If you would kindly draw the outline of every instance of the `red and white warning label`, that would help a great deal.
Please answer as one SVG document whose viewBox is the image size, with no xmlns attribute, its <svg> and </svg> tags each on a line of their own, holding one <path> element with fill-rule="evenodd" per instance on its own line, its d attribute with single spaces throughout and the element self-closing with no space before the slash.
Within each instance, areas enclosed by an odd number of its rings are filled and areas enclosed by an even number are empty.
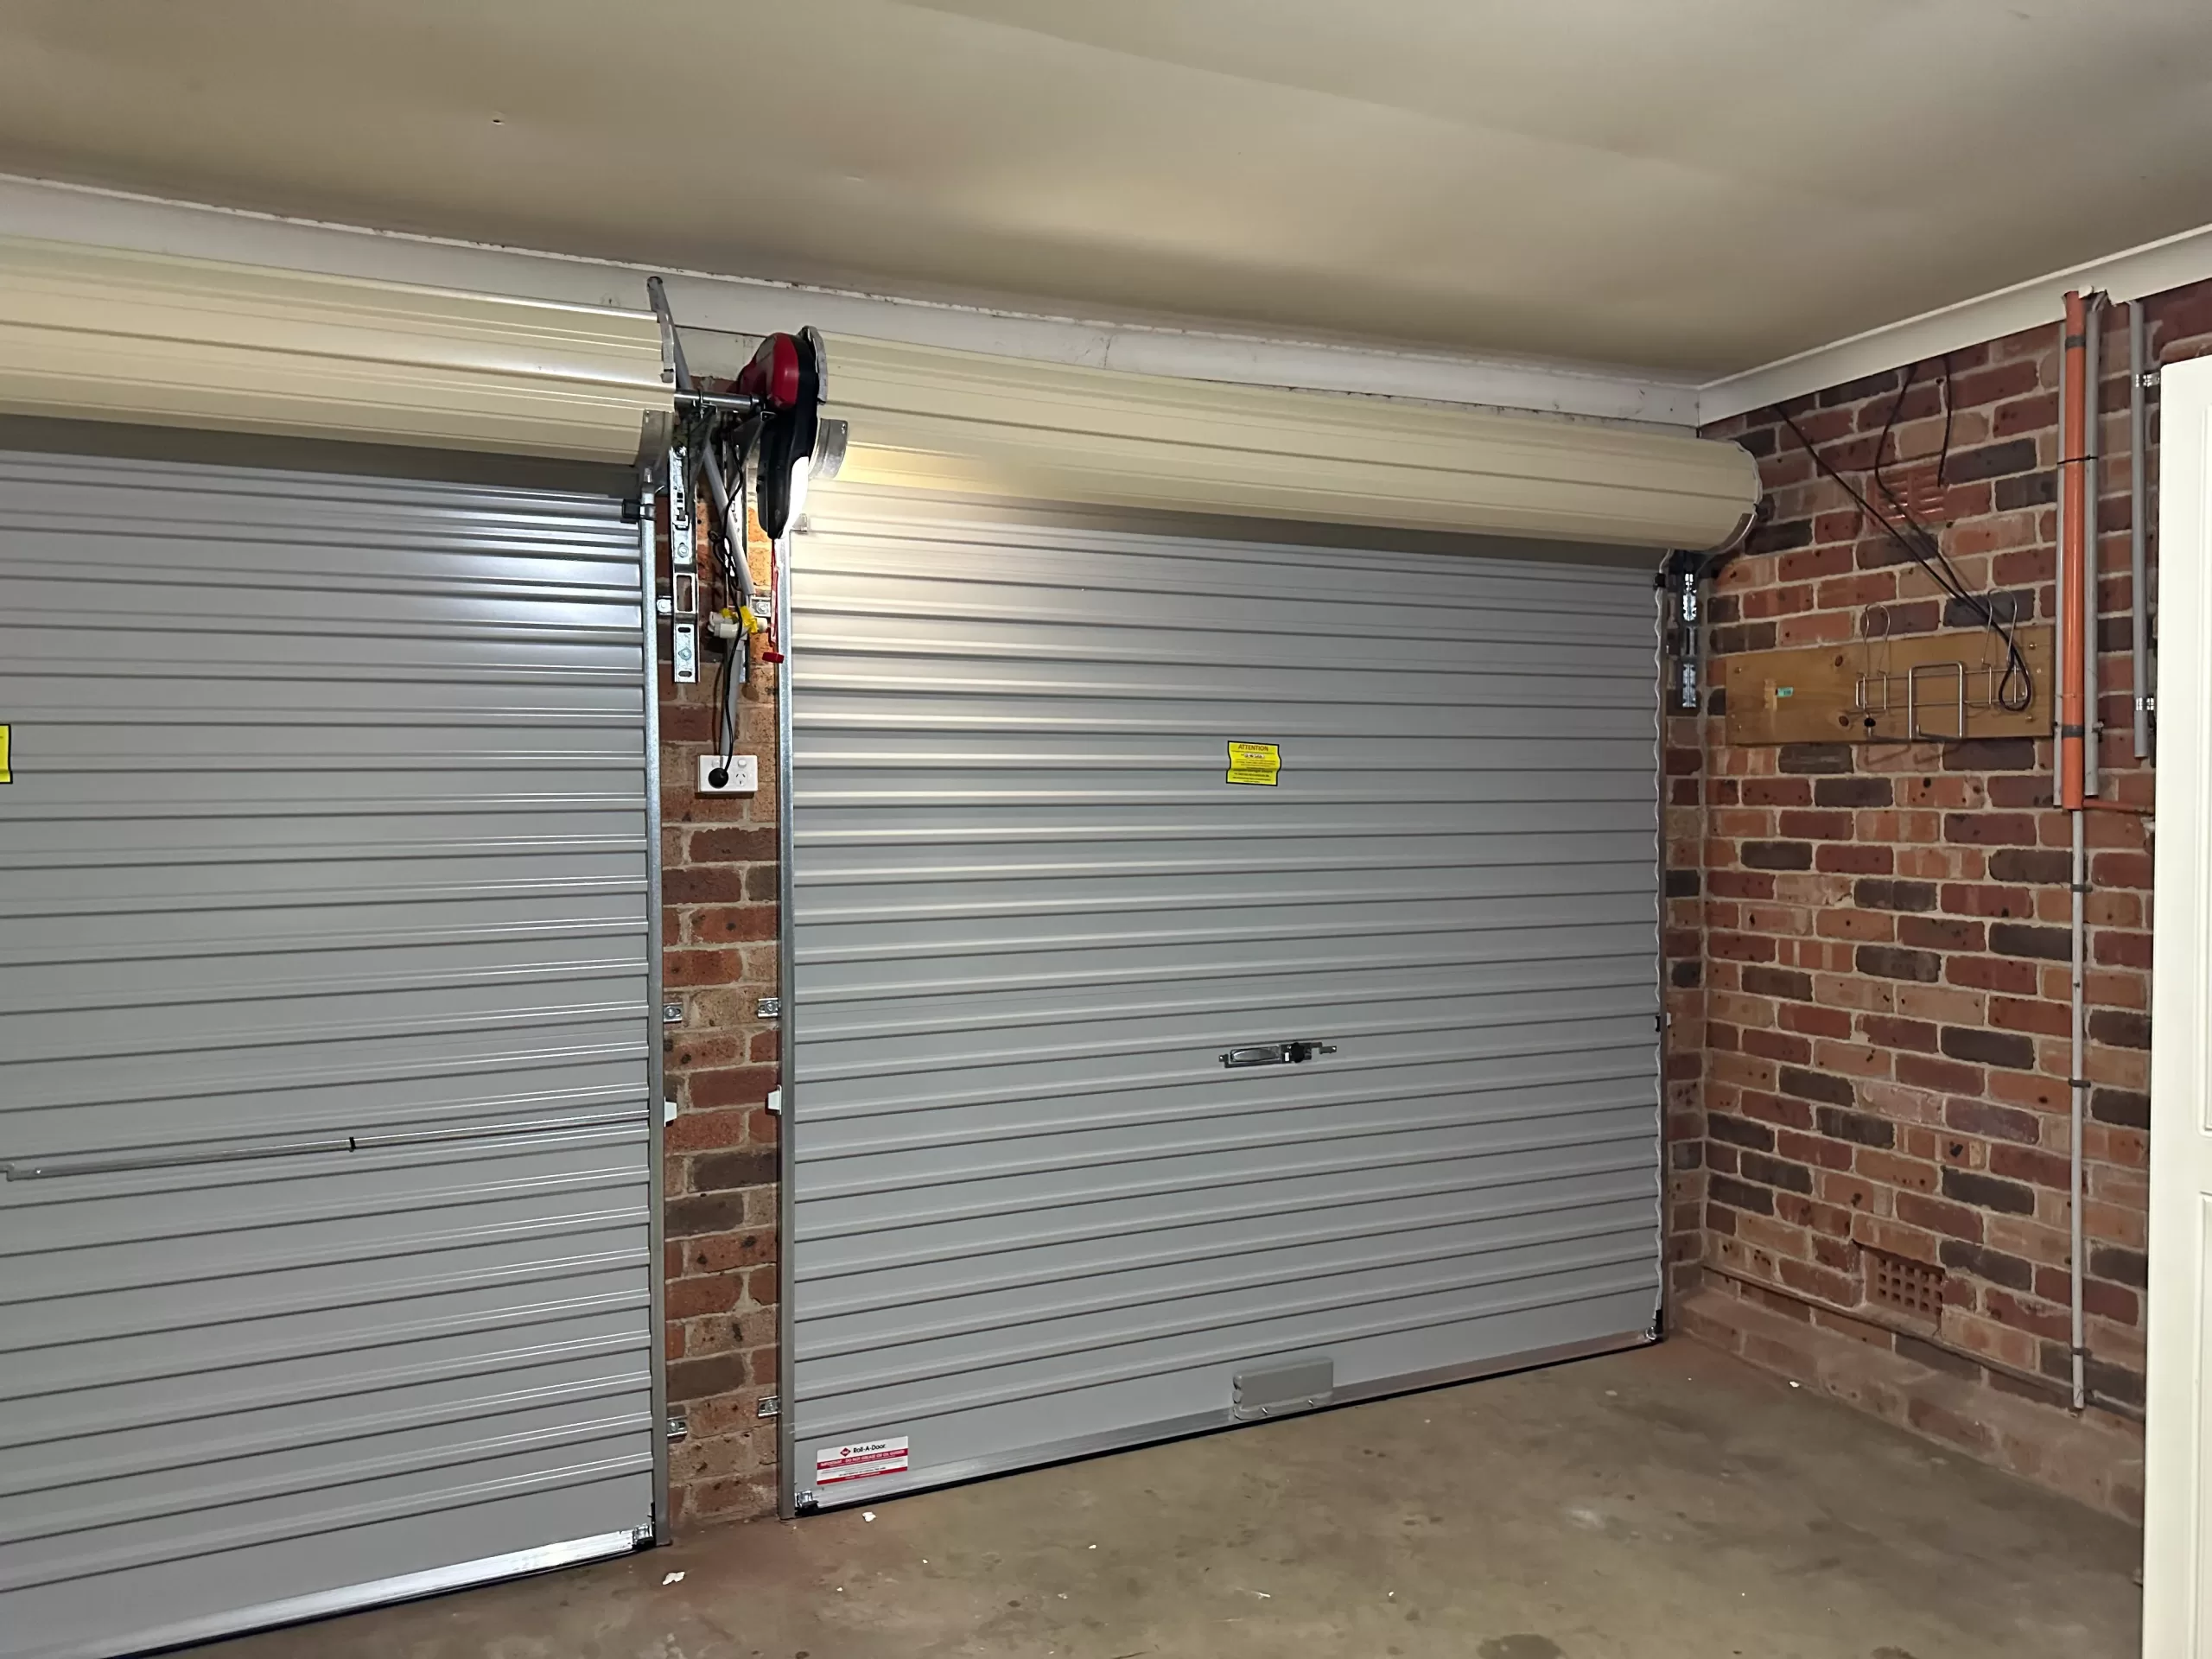
<svg viewBox="0 0 2212 1659">
<path fill-rule="evenodd" d="M 817 1451 L 815 1460 L 817 1485 L 824 1484 L 905 1472 L 909 1467 L 909 1438 L 905 1436 L 823 1447 Z"/>
</svg>

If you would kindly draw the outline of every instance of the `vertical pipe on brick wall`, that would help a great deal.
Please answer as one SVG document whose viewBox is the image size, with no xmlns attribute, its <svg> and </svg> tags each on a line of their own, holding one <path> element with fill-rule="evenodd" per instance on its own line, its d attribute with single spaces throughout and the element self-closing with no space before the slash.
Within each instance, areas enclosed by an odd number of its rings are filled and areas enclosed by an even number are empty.
<svg viewBox="0 0 2212 1659">
<path fill-rule="evenodd" d="M 2082 664 L 2083 614 L 2082 605 L 2084 465 L 2086 444 L 2085 355 L 2088 308 L 2082 294 L 2069 291 L 2065 299 L 2064 337 L 2062 349 L 2058 470 L 2057 621 L 2060 642 L 2056 656 L 2060 679 L 2056 733 L 2058 804 L 2072 811 L 2082 802 L 2084 724 Z"/>
<path fill-rule="evenodd" d="M 2079 640 L 2083 677 L 2082 792 L 2092 797 L 2101 793 L 2100 750 L 2101 729 L 2099 649 L 2101 550 L 2102 331 L 2107 301 L 2103 294 L 2093 294 L 2086 304 L 2082 378 L 2086 404 L 2082 465 L 2083 529 L 2080 585 L 2082 594 L 2082 627 Z"/>
<path fill-rule="evenodd" d="M 2071 816 L 2069 1116 L 2069 1317 L 2071 1394 L 2075 1411 L 2086 1408 L 2083 1166 L 2086 1094 L 2086 948 L 2085 664 L 2094 641 L 2088 636 L 2085 602 L 2086 537 L 2094 521 L 2094 484 L 2088 471 L 2088 416 L 2095 403 L 2085 362 L 2092 309 L 2080 293 L 2066 295 L 2061 365 L 2057 594 L 2061 643 L 2058 652 L 2057 801 Z"/>
<path fill-rule="evenodd" d="M 2063 683 L 2070 653 L 2066 611 L 2059 598 L 2066 589 L 2068 576 L 2068 525 L 2071 499 L 2070 473 L 2065 461 L 2068 442 L 2066 413 L 2070 386 L 2069 323 L 2061 322 L 2057 367 L 2058 450 L 2056 461 L 2057 531 L 2056 535 L 2052 673 Z M 2057 734 L 2061 719 L 2059 683 L 2053 683 L 2050 700 L 2054 723 L 2050 760 L 2054 803 L 2063 802 L 2066 750 Z"/>
<path fill-rule="evenodd" d="M 2086 899 L 2087 893 L 2086 811 L 2078 807 L 2071 812 L 2072 876 L 2070 897 L 2071 944 L 2070 978 L 2071 1014 L 2069 1088 L 2069 1269 L 2072 1405 L 2078 1413 L 2087 1405 L 2084 1267 L 2084 1137 L 2086 1096 Z"/>
<path fill-rule="evenodd" d="M 2130 437 L 2132 685 L 2134 753 L 2139 760 L 2150 758 L 2152 747 L 2152 717 L 2153 690 L 2150 663 L 2147 472 L 2147 334 L 2145 302 L 2139 298 L 2129 305 L 2130 378 Z"/>
</svg>

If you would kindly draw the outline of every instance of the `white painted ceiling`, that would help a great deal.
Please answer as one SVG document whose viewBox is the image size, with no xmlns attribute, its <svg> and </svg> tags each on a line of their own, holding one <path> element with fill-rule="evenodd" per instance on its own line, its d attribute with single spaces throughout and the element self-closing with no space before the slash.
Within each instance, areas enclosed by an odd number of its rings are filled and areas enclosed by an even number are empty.
<svg viewBox="0 0 2212 1659">
<path fill-rule="evenodd" d="M 0 0 L 0 170 L 297 215 L 587 255 L 1122 320 L 1197 320 L 1299 337 L 1366 339 L 1709 373 L 1727 372 L 2212 220 L 2212 0 Z"/>
</svg>

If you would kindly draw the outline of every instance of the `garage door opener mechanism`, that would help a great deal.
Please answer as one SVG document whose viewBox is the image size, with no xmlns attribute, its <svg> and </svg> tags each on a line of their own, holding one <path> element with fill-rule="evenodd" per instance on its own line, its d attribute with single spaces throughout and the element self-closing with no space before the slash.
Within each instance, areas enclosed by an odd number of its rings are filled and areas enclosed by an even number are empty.
<svg viewBox="0 0 2212 1659">
<path fill-rule="evenodd" d="M 720 649 L 723 658 L 718 712 L 719 770 L 709 776 L 713 789 L 724 788 L 736 740 L 738 688 L 749 678 L 752 638 L 763 634 L 762 661 L 781 662 L 779 605 L 790 532 L 802 519 L 809 479 L 835 476 L 845 451 L 846 423 L 821 416 L 828 356 L 821 335 L 812 328 L 767 336 L 728 391 L 704 391 L 691 374 L 663 282 L 657 275 L 647 281 L 648 294 L 662 327 L 665 374 L 674 381 L 677 422 L 662 483 L 668 496 L 671 582 L 657 604 L 671 625 L 671 666 L 677 683 L 696 683 L 702 645 Z M 756 590 L 747 556 L 748 490 L 753 516 L 771 545 L 769 592 Z M 706 516 L 709 558 L 701 569 L 693 508 L 701 482 L 712 511 Z M 703 596 L 718 586 L 718 607 Z"/>
</svg>

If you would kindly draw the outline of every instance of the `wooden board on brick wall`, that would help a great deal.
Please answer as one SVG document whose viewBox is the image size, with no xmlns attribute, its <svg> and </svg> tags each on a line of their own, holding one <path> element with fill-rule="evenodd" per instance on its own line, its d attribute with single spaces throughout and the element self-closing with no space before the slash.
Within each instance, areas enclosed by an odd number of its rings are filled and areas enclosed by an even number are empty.
<svg viewBox="0 0 2212 1659">
<path fill-rule="evenodd" d="M 2015 635 L 2030 674 L 2031 695 L 2024 709 L 2002 708 L 1995 693 L 2006 661 L 2004 646 L 1986 628 L 1853 640 L 1840 645 L 1746 653 L 1725 659 L 1726 738 L 1732 745 L 1758 746 L 1802 742 L 1897 743 L 2048 735 L 2051 728 L 2052 628 L 2045 625 L 2019 627 Z"/>
</svg>

